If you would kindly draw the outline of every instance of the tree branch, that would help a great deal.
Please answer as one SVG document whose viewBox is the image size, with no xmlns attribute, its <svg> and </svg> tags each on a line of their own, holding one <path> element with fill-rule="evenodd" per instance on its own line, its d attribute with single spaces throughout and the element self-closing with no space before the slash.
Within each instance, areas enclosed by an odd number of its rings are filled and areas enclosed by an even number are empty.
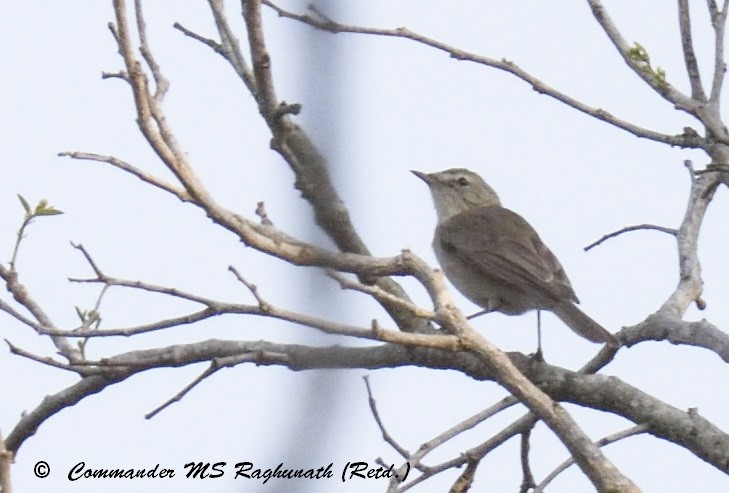
<svg viewBox="0 0 729 493">
<path fill-rule="evenodd" d="M 677 234 L 677 241 L 679 264 L 679 282 L 675 290 L 663 304 L 657 312 L 661 313 L 668 313 L 680 319 L 690 305 L 701 297 L 703 286 L 700 263 L 698 256 L 698 238 L 705 213 L 722 178 L 720 172 L 701 174 L 692 180 L 690 194 L 685 214 Z"/>
<path fill-rule="evenodd" d="M 305 14 L 296 14 L 282 8 L 268 0 L 261 2 L 275 11 L 279 16 L 301 22 L 321 30 L 333 33 L 354 33 L 403 38 L 443 51 L 458 61 L 468 61 L 507 72 L 530 84 L 535 91 L 553 98 L 580 112 L 628 132 L 638 137 L 685 148 L 703 148 L 706 144 L 700 137 L 686 134 L 671 135 L 658 132 L 635 125 L 625 120 L 616 117 L 604 109 L 592 107 L 546 84 L 536 77 L 525 71 L 513 62 L 506 59 L 499 60 L 471 53 L 412 31 L 404 27 L 393 29 L 372 28 L 345 24 Z"/>
<path fill-rule="evenodd" d="M 32 297 L 23 284 L 19 282 L 17 271 L 9 269 L 0 264 L 0 277 L 5 283 L 6 288 L 17 302 L 26 309 L 27 309 L 40 326 L 54 329 L 56 328 L 50 317 Z M 71 362 L 75 362 L 81 358 L 81 354 L 79 350 L 73 347 L 66 338 L 56 335 L 51 338 L 54 344 L 60 353 Z M 25 317 L 18 319 L 24 321 L 27 325 L 31 325 Z M 11 314 L 15 310 L 10 309 L 5 311 Z"/>
<path fill-rule="evenodd" d="M 155 187 L 174 195 L 183 202 L 192 202 L 192 198 L 185 190 L 170 184 L 116 157 L 84 152 L 70 152 L 60 152 L 57 156 L 64 157 L 68 157 L 79 160 L 88 160 L 106 163 L 131 174 L 143 181 Z"/>
<path fill-rule="evenodd" d="M 724 77 L 726 70 L 726 63 L 724 59 L 724 34 L 726 22 L 728 1 L 724 0 L 721 12 L 719 11 L 714 0 L 708 0 L 708 4 L 712 25 L 715 33 L 714 71 L 713 75 L 710 101 L 714 107 L 718 109 Z"/>
<path fill-rule="evenodd" d="M 625 40 L 600 0 L 587 0 L 594 16 L 627 65 L 656 92 L 676 107 L 700 119 L 698 101 L 693 100 L 679 91 L 668 82 L 659 80 L 651 70 L 647 70 L 646 64 L 630 56 L 631 47 Z"/>
<path fill-rule="evenodd" d="M 646 425 L 641 424 L 605 437 L 596 442 L 597 445 L 601 447 L 611 444 L 629 437 L 645 433 L 648 428 Z M 533 493 L 544 493 L 544 489 L 562 472 L 574 463 L 573 458 L 568 458 L 553 471 L 538 485 L 534 488 Z"/>
<path fill-rule="evenodd" d="M 583 248 L 584 251 L 588 251 L 607 240 L 618 236 L 624 233 L 640 230 L 654 230 L 666 233 L 675 236 L 677 235 L 678 231 L 674 229 L 650 224 L 639 224 L 641 225 L 628 226 L 603 236 L 599 239 Z"/>
<path fill-rule="evenodd" d="M 699 101 L 706 102 L 707 98 L 702 85 L 701 78 L 695 53 L 692 38 L 690 15 L 688 0 L 678 0 L 678 9 L 679 23 L 683 52 L 686 67 L 692 92 L 692 99 Z"/>
<path fill-rule="evenodd" d="M 80 382 L 44 400 L 39 407 L 21 419 L 7 438 L 8 449 L 15 452 L 23 441 L 33 434 L 40 424 L 61 409 L 72 406 L 83 398 L 139 372 L 164 367 L 180 367 L 223 358 L 262 365 L 282 366 L 296 371 L 325 368 L 364 368 L 373 369 L 412 366 L 436 369 L 454 369 L 479 380 L 495 379 L 493 365 L 470 353 L 419 347 L 405 347 L 389 344 L 372 347 L 311 347 L 294 344 L 281 344 L 264 341 L 213 340 L 146 350 L 137 350 L 87 363 L 105 374 L 86 377 Z M 677 443 L 724 472 L 729 466 L 729 436 L 695 412 L 687 414 L 613 377 L 581 374 L 535 361 L 513 352 L 509 357 L 518 370 L 555 399 L 620 415 L 638 424 L 646 422 L 650 434 Z M 496 442 L 502 443 L 509 437 L 498 435 L 468 453 L 471 458 L 486 450 L 491 450 Z M 520 433 L 523 425 L 536 418 L 529 416 L 510 427 L 509 436 Z"/>
</svg>

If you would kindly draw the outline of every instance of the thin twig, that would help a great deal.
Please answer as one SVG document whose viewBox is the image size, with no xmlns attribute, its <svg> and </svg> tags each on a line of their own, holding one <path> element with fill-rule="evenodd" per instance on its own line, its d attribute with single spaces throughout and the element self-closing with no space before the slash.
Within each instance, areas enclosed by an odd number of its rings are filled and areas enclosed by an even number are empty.
<svg viewBox="0 0 729 493">
<path fill-rule="evenodd" d="M 25 350 L 11 343 L 8 339 L 4 339 L 9 348 L 11 353 L 28 359 L 45 365 L 77 373 L 80 373 L 79 368 L 76 364 L 68 364 L 61 362 L 49 357 L 40 356 Z"/>
<path fill-rule="evenodd" d="M 461 467 L 473 460 L 480 460 L 488 454 L 513 437 L 530 428 L 538 419 L 531 413 L 527 413 L 484 442 L 462 453 L 457 457 L 436 465 L 429 467 L 419 476 L 403 486 L 399 491 L 403 492 L 430 478 L 447 470 Z"/>
<path fill-rule="evenodd" d="M 243 277 L 235 267 L 231 265 L 228 268 L 229 271 L 233 273 L 238 280 L 249 290 L 254 297 L 258 303 L 258 306 L 265 312 L 271 310 L 271 305 L 262 298 L 259 293 L 256 285 L 249 282 Z"/>
<path fill-rule="evenodd" d="M 225 56 L 225 53 L 220 43 L 210 38 L 207 38 L 188 29 L 182 25 L 178 22 L 174 22 L 172 27 L 182 32 L 184 35 L 202 43 L 209 47 L 214 51 L 222 56 Z"/>
<path fill-rule="evenodd" d="M 641 424 L 630 428 L 605 437 L 595 442 L 597 446 L 602 447 L 613 443 L 632 436 L 645 433 L 650 428 L 645 424 Z M 573 458 L 568 458 L 554 470 L 538 485 L 534 488 L 533 493 L 543 493 L 548 484 L 558 476 L 562 472 L 575 463 Z"/>
<path fill-rule="evenodd" d="M 174 288 L 152 284 L 137 280 L 121 279 L 106 275 L 94 262 L 91 256 L 82 245 L 73 245 L 82 252 L 97 276 L 89 279 L 70 278 L 70 282 L 83 283 L 100 283 L 110 287 L 115 286 L 141 290 L 166 295 L 204 305 L 203 309 L 189 314 L 134 327 L 98 330 L 78 329 L 68 331 L 42 326 L 36 329 L 39 333 L 54 336 L 61 335 L 74 338 L 121 336 L 130 336 L 193 323 L 223 314 L 243 314 L 263 316 L 291 322 L 327 333 L 367 339 L 404 345 L 428 347 L 452 351 L 461 351 L 463 347 L 457 337 L 437 332 L 433 334 L 408 333 L 380 328 L 376 323 L 369 329 L 341 324 L 275 307 L 260 296 L 256 286 L 248 281 L 232 266 L 228 268 L 236 277 L 253 295 L 258 302 L 258 306 L 222 302 Z M 432 289 L 445 290 L 439 283 L 437 288 L 431 286 Z M 448 296 L 444 294 L 437 296 Z"/>
<path fill-rule="evenodd" d="M 155 81 L 156 88 L 154 98 L 157 103 L 161 104 L 169 88 L 169 81 L 163 75 L 159 65 L 155 59 L 149 45 L 146 33 L 146 25 L 143 14 L 141 0 L 134 0 L 135 8 L 135 16 L 140 42 L 140 51 L 152 74 Z"/>
<path fill-rule="evenodd" d="M 446 442 L 466 431 L 474 428 L 474 427 L 500 412 L 511 407 L 519 402 L 514 396 L 506 396 L 498 402 L 450 428 L 432 439 L 422 444 L 417 451 L 413 455 L 412 459 L 419 462 L 423 458 L 429 453 Z"/>
<path fill-rule="evenodd" d="M 255 214 L 260 218 L 261 224 L 273 226 L 273 222 L 272 222 L 267 214 L 265 207 L 265 203 L 263 201 L 259 201 L 255 210 Z"/>
<path fill-rule="evenodd" d="M 275 127 L 278 123 L 272 119 L 279 101 L 275 91 L 271 69 L 271 58 L 267 50 L 264 34 L 260 9 L 261 5 L 260 0 L 244 0 L 243 16 L 246 25 L 253 69 L 257 89 L 254 95 L 259 106 L 260 114 L 266 118 L 269 127 Z"/>
<path fill-rule="evenodd" d="M 326 274 L 331 278 L 338 282 L 342 289 L 348 289 L 364 293 L 369 295 L 383 303 L 387 302 L 394 306 L 398 306 L 410 312 L 417 317 L 434 320 L 438 317 L 434 311 L 421 308 L 411 302 L 398 297 L 388 292 L 376 285 L 367 285 L 360 282 L 350 280 L 341 273 L 331 269 L 327 269 Z"/>
<path fill-rule="evenodd" d="M 192 202 L 192 199 L 188 192 L 183 189 L 170 184 L 122 160 L 112 156 L 103 155 L 85 152 L 60 152 L 58 156 L 81 160 L 88 160 L 107 163 L 130 174 L 155 187 L 168 192 L 174 195 L 184 202 Z"/>
<path fill-rule="evenodd" d="M 678 0 L 679 18 L 679 24 L 682 43 L 683 54 L 692 92 L 692 98 L 699 101 L 707 101 L 702 83 L 692 39 L 692 35 L 690 15 L 688 0 Z"/>
<path fill-rule="evenodd" d="M 363 378 L 366 388 L 368 396 L 368 402 L 373 416 L 384 440 L 389 444 L 404 458 L 408 460 L 411 455 L 405 448 L 398 444 L 396 440 L 389 433 L 386 429 L 379 414 L 377 407 L 376 400 L 374 399 L 368 376 L 366 374 Z"/>
<path fill-rule="evenodd" d="M 215 358 L 211 363 L 209 367 L 191 382 L 166 402 L 145 415 L 145 419 L 151 419 L 165 409 L 174 403 L 178 402 L 196 386 L 204 380 L 223 368 L 235 366 L 243 362 L 249 361 L 251 359 L 246 355 L 223 358 Z"/>
<path fill-rule="evenodd" d="M 676 229 L 649 224 L 641 224 L 639 225 L 629 226 L 605 235 L 598 240 L 584 247 L 584 251 L 588 251 L 607 240 L 618 236 L 624 233 L 639 230 L 654 230 L 669 234 L 673 236 L 676 236 L 678 232 Z"/>
<path fill-rule="evenodd" d="M 724 35 L 727 16 L 727 7 L 729 4 L 729 0 L 724 0 L 722 10 L 719 12 L 715 0 L 711 0 L 707 2 L 708 4 L 712 26 L 715 32 L 714 72 L 713 74 L 710 100 L 713 105 L 718 105 L 720 98 L 725 73 L 727 68 L 724 58 Z"/>
<path fill-rule="evenodd" d="M 530 440 L 533 425 L 521 433 L 520 461 L 521 463 L 523 479 L 520 488 L 520 493 L 528 493 L 535 485 L 534 479 L 529 462 Z"/>
<path fill-rule="evenodd" d="M 255 95 L 258 89 L 252 70 L 248 65 L 241 49 L 239 40 L 236 38 L 227 20 L 227 17 L 224 11 L 224 2 L 221 0 L 208 0 L 209 5 L 221 40 L 221 44 L 224 58 L 229 62 L 252 95 Z"/>
</svg>

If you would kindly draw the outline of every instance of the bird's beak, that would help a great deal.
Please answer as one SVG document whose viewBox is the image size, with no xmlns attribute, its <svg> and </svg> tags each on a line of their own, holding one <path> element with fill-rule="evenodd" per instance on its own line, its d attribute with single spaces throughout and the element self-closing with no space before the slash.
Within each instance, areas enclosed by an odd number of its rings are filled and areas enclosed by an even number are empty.
<svg viewBox="0 0 729 493">
<path fill-rule="evenodd" d="M 411 174 L 412 173 L 419 178 L 425 182 L 425 183 L 430 185 L 433 181 L 432 175 L 415 170 L 411 170 Z"/>
</svg>

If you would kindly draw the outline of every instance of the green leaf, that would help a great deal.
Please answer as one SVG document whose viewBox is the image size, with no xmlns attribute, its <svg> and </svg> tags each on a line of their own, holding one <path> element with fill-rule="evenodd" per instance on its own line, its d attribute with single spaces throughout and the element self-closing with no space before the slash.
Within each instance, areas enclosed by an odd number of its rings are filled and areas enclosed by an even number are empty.
<svg viewBox="0 0 729 493">
<path fill-rule="evenodd" d="M 30 206 L 29 205 L 25 198 L 21 195 L 19 194 L 17 195 L 22 205 L 26 212 L 26 213 L 30 214 L 31 212 Z"/>
<path fill-rule="evenodd" d="M 36 210 L 35 215 L 38 216 L 49 216 L 63 214 L 64 212 L 56 209 L 51 206 L 52 207 L 48 207 L 41 210 Z"/>
</svg>

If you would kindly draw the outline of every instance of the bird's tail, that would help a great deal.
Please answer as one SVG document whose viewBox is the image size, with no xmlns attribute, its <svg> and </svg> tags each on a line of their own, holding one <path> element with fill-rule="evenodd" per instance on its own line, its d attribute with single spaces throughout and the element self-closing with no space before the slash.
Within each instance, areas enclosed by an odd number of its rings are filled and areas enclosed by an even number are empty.
<svg viewBox="0 0 729 493">
<path fill-rule="evenodd" d="M 558 305 L 553 308 L 553 312 L 569 327 L 577 334 L 595 343 L 605 343 L 614 347 L 620 347 L 620 341 L 612 334 L 579 309 L 574 303 L 566 302 Z"/>
</svg>

